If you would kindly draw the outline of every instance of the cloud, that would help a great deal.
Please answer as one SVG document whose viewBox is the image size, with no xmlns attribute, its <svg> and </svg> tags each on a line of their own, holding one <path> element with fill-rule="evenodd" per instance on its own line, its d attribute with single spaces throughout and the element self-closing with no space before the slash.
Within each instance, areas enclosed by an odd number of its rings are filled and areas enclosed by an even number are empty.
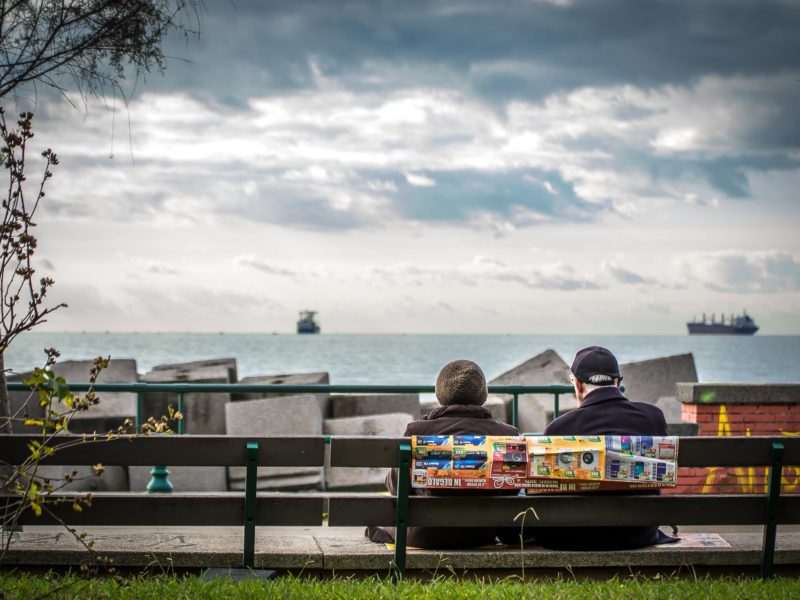
<svg viewBox="0 0 800 600">
<path fill-rule="evenodd" d="M 719 292 L 748 294 L 752 293 L 769 294 L 800 292 L 800 260 L 791 254 L 780 250 L 755 252 L 727 251 L 695 254 L 684 260 L 684 271 L 687 276 L 702 283 L 708 288 Z"/>
<path fill-rule="evenodd" d="M 616 265 L 612 263 L 608 263 L 604 265 L 607 270 L 617 282 L 625 284 L 652 284 L 656 282 L 653 279 L 647 278 L 632 271 Z"/>
<path fill-rule="evenodd" d="M 234 258 L 232 262 L 236 266 L 246 267 L 254 269 L 270 275 L 289 277 L 295 277 L 299 273 L 273 264 L 253 255 L 242 255 Z"/>
<path fill-rule="evenodd" d="M 413 186 L 420 187 L 436 187 L 436 181 L 430 178 L 423 175 L 411 173 L 406 173 L 405 178 L 408 183 Z"/>
</svg>

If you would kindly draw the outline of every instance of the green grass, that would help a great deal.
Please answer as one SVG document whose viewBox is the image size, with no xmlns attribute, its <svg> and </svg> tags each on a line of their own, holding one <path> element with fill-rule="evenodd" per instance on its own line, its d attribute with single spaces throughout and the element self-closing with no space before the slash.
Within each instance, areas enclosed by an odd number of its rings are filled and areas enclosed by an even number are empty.
<svg viewBox="0 0 800 600">
<path fill-rule="evenodd" d="M 353 598 L 418 600 L 445 598 L 507 599 L 534 598 L 538 600 L 573 600 L 601 598 L 605 600 L 632 599 L 638 600 L 707 598 L 725 600 L 739 600 L 766 598 L 773 600 L 800 598 L 800 579 L 777 578 L 770 580 L 720 578 L 695 580 L 670 577 L 626 577 L 600 581 L 568 580 L 520 582 L 517 578 L 500 581 L 473 581 L 450 578 L 439 578 L 429 582 L 405 582 L 395 585 L 383 578 L 351 580 L 342 578 L 329 581 L 283 577 L 273 581 L 252 580 L 236 583 L 229 580 L 205 582 L 198 576 L 165 576 L 135 577 L 121 583 L 111 578 L 84 579 L 77 576 L 49 574 L 38 576 L 21 573 L 2 573 L 0 577 L 0 600 L 45 598 L 50 599 L 85 599 L 114 598 L 144 600 L 191 599 L 283 598 L 305 600 L 312 598 L 349 599 Z"/>
</svg>

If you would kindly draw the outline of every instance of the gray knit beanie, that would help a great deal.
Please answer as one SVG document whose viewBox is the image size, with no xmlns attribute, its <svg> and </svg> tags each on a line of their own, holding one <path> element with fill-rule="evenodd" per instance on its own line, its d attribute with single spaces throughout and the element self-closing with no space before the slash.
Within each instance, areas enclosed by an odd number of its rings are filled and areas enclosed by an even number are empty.
<svg viewBox="0 0 800 600">
<path fill-rule="evenodd" d="M 445 406 L 457 404 L 462 405 L 483 405 L 487 397 L 487 386 L 484 374 L 477 364 L 468 360 L 457 360 L 446 364 L 440 371 L 437 377 L 435 391 L 437 399 L 441 405 Z"/>
</svg>

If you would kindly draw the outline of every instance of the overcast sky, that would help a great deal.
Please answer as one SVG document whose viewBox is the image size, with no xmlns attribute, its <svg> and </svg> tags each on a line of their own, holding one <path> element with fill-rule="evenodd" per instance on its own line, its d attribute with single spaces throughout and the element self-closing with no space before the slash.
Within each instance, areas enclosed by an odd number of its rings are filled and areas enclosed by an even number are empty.
<svg viewBox="0 0 800 600">
<path fill-rule="evenodd" d="M 791 1 L 426 0 L 345 2 L 236 0 L 208 1 L 201 40 L 169 40 L 167 71 L 127 88 L 130 104 L 111 98 L 84 108 L 41 99 L 36 110 L 38 144 L 52 146 L 62 158 L 39 217 L 40 269 L 57 280 L 52 296 L 71 305 L 48 324 L 54 330 L 291 332 L 299 309 L 316 309 L 324 332 L 539 333 L 683 333 L 693 315 L 750 312 L 766 334 L 800 333 L 800 2 Z"/>
</svg>

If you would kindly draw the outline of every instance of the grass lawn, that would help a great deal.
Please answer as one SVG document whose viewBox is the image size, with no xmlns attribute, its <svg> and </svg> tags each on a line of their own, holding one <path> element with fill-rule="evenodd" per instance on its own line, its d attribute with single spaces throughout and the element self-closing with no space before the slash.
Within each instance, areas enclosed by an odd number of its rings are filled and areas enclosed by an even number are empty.
<svg viewBox="0 0 800 600">
<path fill-rule="evenodd" d="M 383 578 L 324 581 L 283 577 L 273 581 L 252 580 L 238 583 L 227 580 L 207 582 L 196 576 L 160 576 L 138 577 L 121 581 L 109 578 L 84 579 L 74 575 L 63 576 L 52 574 L 37 576 L 21 573 L 2 573 L 0 577 L 0 600 L 45 598 L 50 599 L 71 599 L 118 598 L 144 600 L 160 600 L 168 598 L 202 599 L 269 598 L 294 598 L 304 600 L 311 598 L 378 598 L 419 600 L 429 598 L 517 599 L 526 597 L 541 600 L 559 599 L 570 600 L 601 598 L 605 600 L 628 599 L 644 600 L 653 599 L 707 598 L 725 600 L 742 600 L 754 598 L 768 598 L 772 600 L 800 598 L 800 579 L 774 579 L 767 581 L 752 579 L 696 579 L 628 577 L 601 581 L 531 581 L 524 583 L 512 578 L 497 582 L 484 582 L 442 578 L 427 583 L 405 582 L 395 585 Z"/>
</svg>

